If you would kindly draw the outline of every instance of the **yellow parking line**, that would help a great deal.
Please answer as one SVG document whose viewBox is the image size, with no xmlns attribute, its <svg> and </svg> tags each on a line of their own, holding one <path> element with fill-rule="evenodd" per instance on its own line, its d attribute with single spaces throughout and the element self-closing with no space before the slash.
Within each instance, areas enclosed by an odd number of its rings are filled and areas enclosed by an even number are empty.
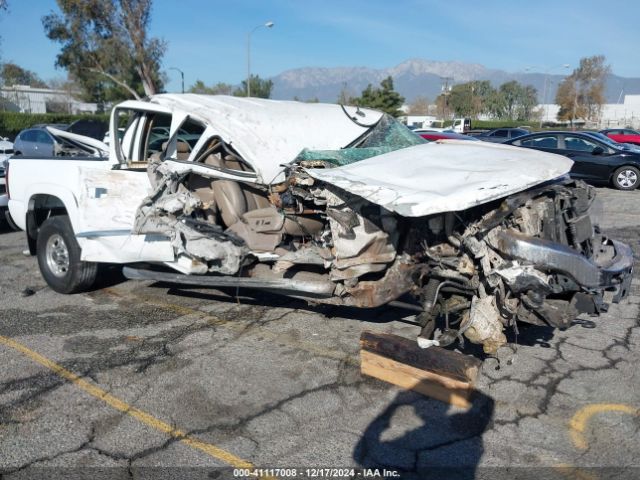
<svg viewBox="0 0 640 480">
<path fill-rule="evenodd" d="M 588 449 L 588 443 L 584 435 L 588 423 L 594 415 L 605 412 L 618 412 L 633 415 L 640 415 L 640 409 L 625 404 L 603 403 L 587 405 L 576 412 L 569 423 L 570 432 L 571 438 L 576 448 L 583 450 Z"/>
<path fill-rule="evenodd" d="M 220 461 L 237 468 L 253 468 L 252 464 L 214 445 L 203 442 L 141 410 L 110 394 L 101 388 L 85 380 L 74 373 L 14 340 L 0 335 L 0 343 L 21 353 L 67 380 L 71 382 L 85 392 L 114 408 L 134 418 L 144 424 L 177 439 L 184 444 L 192 448 L 199 450 Z"/>
</svg>

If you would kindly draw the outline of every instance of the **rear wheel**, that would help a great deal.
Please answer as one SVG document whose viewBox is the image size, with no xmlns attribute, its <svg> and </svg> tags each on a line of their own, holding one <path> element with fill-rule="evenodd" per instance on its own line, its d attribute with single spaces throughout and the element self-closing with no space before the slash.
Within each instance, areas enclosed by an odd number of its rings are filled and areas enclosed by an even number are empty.
<svg viewBox="0 0 640 480">
<path fill-rule="evenodd" d="M 92 287 L 97 277 L 98 263 L 80 261 L 81 251 L 75 237 L 68 216 L 56 216 L 45 220 L 39 230 L 37 240 L 37 255 L 39 267 L 43 277 L 52 290 L 67 294 L 84 291 Z"/>
<path fill-rule="evenodd" d="M 640 171 L 635 167 L 629 166 L 625 166 L 620 168 L 615 171 L 612 177 L 612 182 L 614 187 L 620 190 L 632 190 L 638 187 L 640 178 Z"/>
</svg>

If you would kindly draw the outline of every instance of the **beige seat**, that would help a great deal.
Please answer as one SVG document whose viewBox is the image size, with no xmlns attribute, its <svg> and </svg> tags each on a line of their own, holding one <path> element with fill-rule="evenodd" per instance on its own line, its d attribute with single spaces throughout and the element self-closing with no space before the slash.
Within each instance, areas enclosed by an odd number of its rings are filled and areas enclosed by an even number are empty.
<svg viewBox="0 0 640 480">
<path fill-rule="evenodd" d="M 268 207 L 270 204 L 265 194 L 256 188 L 236 181 L 217 179 L 207 179 L 197 176 L 205 183 L 199 186 L 197 193 L 203 201 L 213 199 L 221 214 L 224 224 L 229 227 L 239 221 L 246 212 L 261 208 Z M 247 171 L 243 164 L 234 160 L 223 161 L 218 155 L 211 154 L 206 158 L 205 163 L 216 167 L 233 169 L 243 171 Z"/>
<path fill-rule="evenodd" d="M 270 203 L 265 192 L 252 185 L 231 180 L 213 179 L 192 173 L 189 177 L 187 185 L 201 200 L 208 208 L 208 218 L 213 222 L 218 211 L 225 226 L 243 239 L 253 251 L 272 251 L 280 244 L 283 234 L 298 235 L 312 235 L 320 232 L 324 224 L 321 220 L 306 216 L 290 215 L 286 216 Z M 248 172 L 247 166 L 228 155 L 224 160 L 217 154 L 210 154 L 203 163 L 216 167 Z"/>
<path fill-rule="evenodd" d="M 177 160 L 188 160 L 190 153 L 190 148 L 188 143 L 183 141 L 178 140 L 177 145 L 177 149 L 176 156 Z M 153 162 L 161 161 L 163 158 L 167 148 L 169 142 L 164 142 L 161 147 L 163 149 L 159 152 L 155 152 L 149 156 L 148 161 Z"/>
</svg>

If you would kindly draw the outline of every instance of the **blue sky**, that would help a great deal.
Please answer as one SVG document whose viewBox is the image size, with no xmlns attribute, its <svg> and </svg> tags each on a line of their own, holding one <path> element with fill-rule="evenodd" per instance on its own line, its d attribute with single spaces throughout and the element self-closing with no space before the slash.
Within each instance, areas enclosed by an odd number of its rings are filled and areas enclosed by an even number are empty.
<svg viewBox="0 0 640 480">
<path fill-rule="evenodd" d="M 246 33 L 255 26 L 271 20 L 276 23 L 272 29 L 259 29 L 252 36 L 252 72 L 264 77 L 273 76 L 287 69 L 309 66 L 364 66 L 377 68 L 390 67 L 410 58 L 464 61 L 514 72 L 523 71 L 528 67 L 538 70 L 567 63 L 574 67 L 581 57 L 604 53 L 615 74 L 640 77 L 640 2 L 633 0 L 619 1 L 612 4 L 589 0 L 486 1 L 372 0 L 232 0 L 155 0 L 150 32 L 167 40 L 168 46 L 163 68 L 178 67 L 184 71 L 187 88 L 198 78 L 209 84 L 217 82 L 239 83 L 246 75 Z M 55 0 L 9 0 L 9 12 L 0 15 L 0 53 L 3 61 L 13 61 L 47 79 L 65 77 L 65 72 L 54 67 L 58 46 L 44 36 L 40 17 L 57 8 Z M 180 89 L 179 73 L 166 69 L 169 79 L 168 92 Z"/>
</svg>

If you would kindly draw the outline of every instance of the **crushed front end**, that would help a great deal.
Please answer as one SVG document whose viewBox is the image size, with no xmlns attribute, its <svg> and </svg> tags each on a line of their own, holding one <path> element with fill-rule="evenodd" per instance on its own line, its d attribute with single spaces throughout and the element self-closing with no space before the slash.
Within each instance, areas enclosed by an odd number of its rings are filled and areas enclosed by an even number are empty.
<svg viewBox="0 0 640 480">
<path fill-rule="evenodd" d="M 579 314 L 598 314 L 627 295 L 632 277 L 632 253 L 629 247 L 603 236 L 588 215 L 596 194 L 593 188 L 565 177 L 573 162 L 563 157 L 520 148 L 469 141 L 428 144 L 391 118 L 384 116 L 363 136 L 341 150 L 303 150 L 295 160 L 283 165 L 284 181 L 261 185 L 248 162 L 228 143 L 214 136 L 191 163 L 169 159 L 150 162 L 148 171 L 154 190 L 138 210 L 133 233 L 169 236 L 175 249 L 175 261 L 166 263 L 184 275 L 170 280 L 204 284 L 266 289 L 324 304 L 371 308 L 399 302 L 419 312 L 418 319 L 422 327 L 419 344 L 444 346 L 467 340 L 482 345 L 486 354 L 494 354 L 507 340 L 506 333 L 520 322 L 566 329 Z"/>
<path fill-rule="evenodd" d="M 513 195 L 499 202 L 483 205 L 466 211 L 432 216 L 421 221 L 414 246 L 407 245 L 420 268 L 422 280 L 416 285 L 424 311 L 419 317 L 423 328 L 419 341 L 426 346 L 431 344 L 446 345 L 464 337 L 474 343 L 482 344 L 486 353 L 493 354 L 506 342 L 505 330 L 512 327 L 517 333 L 517 321 L 566 329 L 579 314 L 598 314 L 607 310 L 609 304 L 618 302 L 627 295 L 632 277 L 633 259 L 631 250 L 627 245 L 607 238 L 591 222 L 589 211 L 595 197 L 594 189 L 581 182 L 563 180 Z M 437 326 L 440 332 L 434 339 Z"/>
</svg>

